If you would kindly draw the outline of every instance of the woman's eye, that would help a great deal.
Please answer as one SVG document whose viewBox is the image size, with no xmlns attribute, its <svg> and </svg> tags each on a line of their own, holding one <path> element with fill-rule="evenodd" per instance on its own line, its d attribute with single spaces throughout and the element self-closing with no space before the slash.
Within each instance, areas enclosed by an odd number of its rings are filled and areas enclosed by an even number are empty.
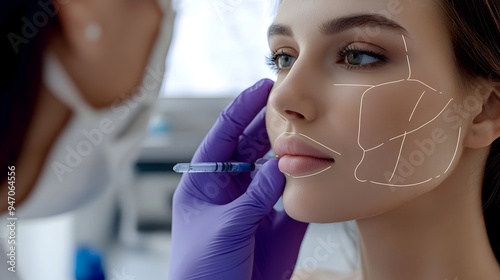
<svg viewBox="0 0 500 280">
<path fill-rule="evenodd" d="M 339 53 L 340 58 L 339 62 L 347 66 L 349 69 L 354 68 L 366 68 L 374 66 L 379 63 L 382 63 L 386 61 L 386 57 L 384 55 L 380 54 L 370 51 L 366 50 L 346 49 Z"/>
<path fill-rule="evenodd" d="M 289 68 L 291 68 L 295 62 L 296 60 L 295 58 L 285 54 L 282 54 L 277 57 L 275 62 L 277 67 L 280 69 Z"/>
<path fill-rule="evenodd" d="M 268 65 L 270 65 L 272 69 L 279 73 L 280 72 L 284 70 L 290 69 L 294 64 L 296 62 L 297 58 L 282 52 L 279 52 L 268 57 Z"/>
<path fill-rule="evenodd" d="M 345 59 L 345 63 L 351 65 L 362 65 L 371 64 L 378 61 L 379 59 L 370 55 L 366 54 L 356 51 L 351 51 L 346 55 Z"/>
</svg>

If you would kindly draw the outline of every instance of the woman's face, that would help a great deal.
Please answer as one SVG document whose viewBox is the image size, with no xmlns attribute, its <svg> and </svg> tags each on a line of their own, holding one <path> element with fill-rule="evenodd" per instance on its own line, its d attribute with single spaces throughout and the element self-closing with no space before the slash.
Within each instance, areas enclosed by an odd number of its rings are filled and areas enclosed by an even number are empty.
<svg viewBox="0 0 500 280">
<path fill-rule="evenodd" d="M 274 152 L 280 156 L 279 166 L 287 179 L 284 194 L 285 210 L 295 219 L 310 222 L 331 222 L 365 218 L 380 214 L 401 205 L 434 188 L 447 179 L 460 159 L 463 136 L 468 127 L 461 127 L 460 106 L 464 93 L 460 86 L 449 35 L 437 5 L 431 0 L 314 0 L 283 0 L 276 18 L 269 30 L 269 43 L 272 54 L 272 64 L 277 67 L 278 77 L 269 99 L 267 110 L 267 126 Z"/>
</svg>

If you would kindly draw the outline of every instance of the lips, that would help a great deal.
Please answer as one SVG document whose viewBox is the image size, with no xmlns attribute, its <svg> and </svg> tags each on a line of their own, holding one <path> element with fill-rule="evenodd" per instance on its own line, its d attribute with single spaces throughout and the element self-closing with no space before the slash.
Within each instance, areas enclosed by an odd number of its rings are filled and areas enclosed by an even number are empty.
<svg viewBox="0 0 500 280">
<path fill-rule="evenodd" d="M 276 154 L 280 156 L 279 165 L 280 170 L 284 173 L 293 176 L 301 176 L 309 174 L 313 174 L 316 172 L 324 170 L 332 166 L 335 161 L 330 155 L 306 143 L 299 137 L 295 135 L 287 136 L 282 135 L 275 141 L 273 149 Z"/>
</svg>

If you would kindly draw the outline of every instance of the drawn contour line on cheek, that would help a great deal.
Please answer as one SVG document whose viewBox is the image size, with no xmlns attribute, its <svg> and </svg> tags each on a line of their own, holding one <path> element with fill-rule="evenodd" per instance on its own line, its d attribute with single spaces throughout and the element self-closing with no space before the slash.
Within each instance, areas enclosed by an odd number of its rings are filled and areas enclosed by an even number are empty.
<svg viewBox="0 0 500 280">
<path fill-rule="evenodd" d="M 335 150 L 308 136 L 302 133 L 292 132 L 286 132 L 286 131 L 282 133 L 275 139 L 274 144 L 280 136 L 287 135 L 297 135 L 307 139 L 308 140 L 340 156 L 342 154 Z M 332 165 L 329 166 L 321 170 L 314 173 L 300 176 L 294 176 L 290 174 L 286 173 L 283 174 L 287 174 L 286 175 L 295 179 L 298 179 L 310 177 L 320 174 L 332 168 Z M 286 118 L 279 113 L 277 109 L 273 106 L 271 105 L 272 108 L 275 112 L 283 121 L 288 122 Z"/>
<path fill-rule="evenodd" d="M 361 133 L 361 125 L 363 110 L 363 103 L 365 95 L 371 90 L 378 87 L 404 82 L 418 82 L 434 92 L 439 93 L 441 96 L 443 93 L 436 90 L 420 80 L 411 78 L 412 72 L 410 60 L 408 52 L 408 48 L 404 34 L 402 38 L 406 53 L 406 57 L 408 66 L 408 78 L 383 83 L 375 85 L 351 84 L 336 84 L 333 86 L 364 87 L 369 87 L 362 94 L 361 98 L 358 128 L 358 137 L 357 141 L 358 145 L 362 150 L 363 154 L 361 159 L 354 171 L 354 178 L 360 182 L 367 182 L 368 180 L 363 180 L 357 177 L 357 171 L 363 162 L 367 152 L 372 151 L 381 147 L 386 143 L 384 142 L 372 148 L 366 149 L 361 145 L 360 137 Z M 390 180 L 391 181 L 395 174 L 401 158 L 401 154 L 404 146 L 407 135 L 411 134 L 421 129 L 435 120 L 440 116 L 454 99 L 452 97 L 444 107 L 434 118 L 417 128 L 410 131 L 406 131 L 402 134 L 395 137 L 390 138 L 389 141 L 393 141 L 399 138 L 403 137 L 399 150 L 399 152 Z M 409 187 L 423 184 L 441 176 L 447 172 L 451 166 L 456 156 L 459 146 L 462 127 L 460 127 L 457 138 L 457 143 L 454 154 L 446 170 L 441 174 L 423 181 L 411 184 L 391 184 L 369 180 L 371 183 L 381 185 L 392 187 Z M 414 107 L 412 112 L 409 117 L 409 121 L 411 121 L 416 110 L 422 98 L 423 98 L 427 91 L 423 91 Z"/>
</svg>

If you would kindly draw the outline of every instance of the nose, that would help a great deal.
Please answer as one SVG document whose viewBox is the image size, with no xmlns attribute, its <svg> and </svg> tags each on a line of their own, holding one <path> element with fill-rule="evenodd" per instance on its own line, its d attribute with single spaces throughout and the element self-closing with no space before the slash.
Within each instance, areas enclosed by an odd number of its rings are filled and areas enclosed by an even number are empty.
<svg viewBox="0 0 500 280">
<path fill-rule="evenodd" d="M 312 71 L 307 71 L 307 69 L 299 69 L 298 61 L 285 78 L 281 82 L 278 80 L 270 97 L 270 104 L 280 116 L 289 121 L 296 121 L 307 122 L 312 121 L 317 118 L 318 114 L 320 100 L 318 96 L 318 87 L 319 85 L 318 78 L 314 76 Z"/>
</svg>

